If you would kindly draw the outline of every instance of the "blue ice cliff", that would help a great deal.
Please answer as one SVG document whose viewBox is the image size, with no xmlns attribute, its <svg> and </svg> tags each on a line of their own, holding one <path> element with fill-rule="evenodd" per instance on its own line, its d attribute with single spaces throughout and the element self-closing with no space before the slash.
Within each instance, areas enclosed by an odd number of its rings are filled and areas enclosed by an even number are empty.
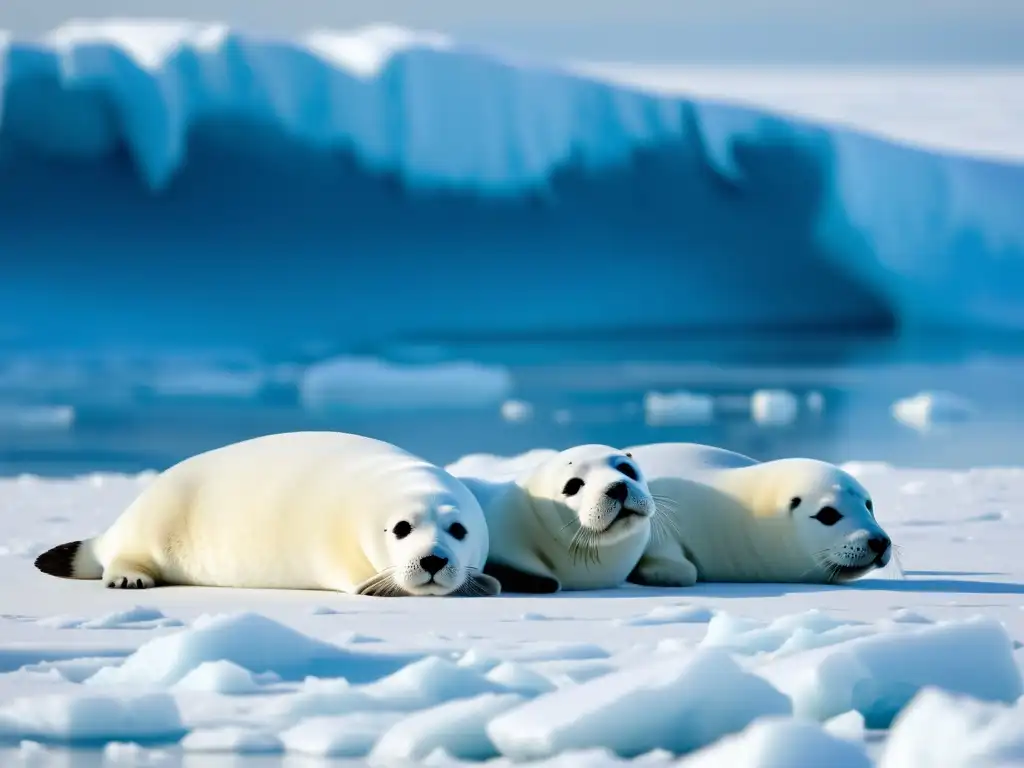
<svg viewBox="0 0 1024 768">
<path fill-rule="evenodd" d="M 467 49 L 441 37 L 382 27 L 347 34 L 319 32 L 291 41 L 241 35 L 225 27 L 182 23 L 111 22 L 67 25 L 39 41 L 6 40 L 0 61 L 4 89 L 0 128 L 0 330 L 5 341 L 251 343 L 269 345 L 321 340 L 354 345 L 429 334 L 496 334 L 669 326 L 707 328 L 826 326 L 897 331 L 936 327 L 1024 330 L 1024 167 L 921 151 L 867 136 L 704 100 L 662 96 L 586 78 L 571 71 Z"/>
</svg>

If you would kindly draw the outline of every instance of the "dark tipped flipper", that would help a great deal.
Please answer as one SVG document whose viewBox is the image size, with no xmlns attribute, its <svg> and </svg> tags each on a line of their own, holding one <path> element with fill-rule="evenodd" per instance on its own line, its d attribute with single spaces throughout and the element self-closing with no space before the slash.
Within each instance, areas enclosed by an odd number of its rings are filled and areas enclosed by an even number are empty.
<svg viewBox="0 0 1024 768">
<path fill-rule="evenodd" d="M 81 540 L 63 544 L 53 548 L 39 555 L 35 561 L 35 567 L 46 574 L 62 578 L 74 578 L 74 561 L 82 544 Z"/>
<path fill-rule="evenodd" d="M 509 565 L 489 561 L 485 566 L 484 573 L 498 580 L 502 592 L 537 594 L 548 594 L 560 591 L 560 581 L 550 577 L 526 572 Z"/>
</svg>

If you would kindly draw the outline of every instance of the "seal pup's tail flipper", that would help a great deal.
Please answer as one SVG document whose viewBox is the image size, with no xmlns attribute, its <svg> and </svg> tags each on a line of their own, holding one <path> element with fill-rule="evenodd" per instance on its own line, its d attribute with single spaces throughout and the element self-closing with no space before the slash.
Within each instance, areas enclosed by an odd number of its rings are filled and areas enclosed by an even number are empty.
<svg viewBox="0 0 1024 768">
<path fill-rule="evenodd" d="M 62 544 L 47 551 L 38 556 L 35 561 L 36 568 L 46 574 L 62 578 L 85 579 L 100 579 L 103 574 L 103 568 L 95 556 L 92 538 L 84 541 L 76 541 Z"/>
</svg>

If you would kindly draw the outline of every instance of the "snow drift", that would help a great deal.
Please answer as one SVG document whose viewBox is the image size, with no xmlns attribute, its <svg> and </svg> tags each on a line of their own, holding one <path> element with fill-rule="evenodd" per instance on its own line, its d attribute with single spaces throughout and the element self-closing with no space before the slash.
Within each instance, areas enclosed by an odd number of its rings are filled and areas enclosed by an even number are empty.
<svg viewBox="0 0 1024 768">
<path fill-rule="evenodd" d="M 1024 219 L 1024 167 L 921 151 L 858 134 L 776 117 L 753 109 L 642 92 L 551 66 L 499 58 L 441 38 L 381 27 L 345 34 L 316 32 L 294 41 L 247 36 L 224 27 L 177 23 L 71 23 L 39 41 L 7 40 L 0 61 L 4 89 L 0 131 L 0 326 L 17 337 L 192 342 L 330 340 L 347 344 L 434 333 L 496 333 L 662 326 L 837 326 L 887 330 L 934 326 L 1024 329 Z"/>
</svg>

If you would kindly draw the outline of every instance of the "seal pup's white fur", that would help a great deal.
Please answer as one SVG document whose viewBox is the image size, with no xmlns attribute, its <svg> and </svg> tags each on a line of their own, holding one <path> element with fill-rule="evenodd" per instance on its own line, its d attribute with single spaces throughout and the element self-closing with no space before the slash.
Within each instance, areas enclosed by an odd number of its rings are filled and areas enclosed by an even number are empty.
<svg viewBox="0 0 1024 768">
<path fill-rule="evenodd" d="M 137 589 L 163 584 L 252 588 L 324 589 L 369 595 L 495 594 L 501 589 L 495 579 L 482 574 L 490 543 L 483 513 L 473 494 L 448 472 L 385 442 L 339 432 L 293 432 L 250 439 L 190 457 L 159 475 L 102 535 L 86 541 L 66 543 L 39 556 L 35 566 L 52 576 L 103 580 L 107 587 Z"/>
<path fill-rule="evenodd" d="M 659 524 L 630 581 L 651 586 L 692 586 L 696 581 L 717 582 L 834 583 L 852 580 L 889 563 L 892 542 L 876 519 L 870 494 L 852 475 L 829 463 L 810 459 L 795 458 L 761 462 L 731 451 L 697 444 L 663 443 L 630 448 L 630 452 L 646 473 L 652 494 L 659 504 Z"/>
<path fill-rule="evenodd" d="M 514 479 L 494 481 L 478 477 L 460 477 L 479 499 L 489 526 L 490 549 L 485 572 L 498 578 L 505 592 L 549 593 L 557 591 L 613 588 L 622 585 L 641 557 L 649 539 L 655 506 L 641 471 L 631 457 L 616 448 L 600 445 L 583 445 L 541 458 Z"/>
</svg>

